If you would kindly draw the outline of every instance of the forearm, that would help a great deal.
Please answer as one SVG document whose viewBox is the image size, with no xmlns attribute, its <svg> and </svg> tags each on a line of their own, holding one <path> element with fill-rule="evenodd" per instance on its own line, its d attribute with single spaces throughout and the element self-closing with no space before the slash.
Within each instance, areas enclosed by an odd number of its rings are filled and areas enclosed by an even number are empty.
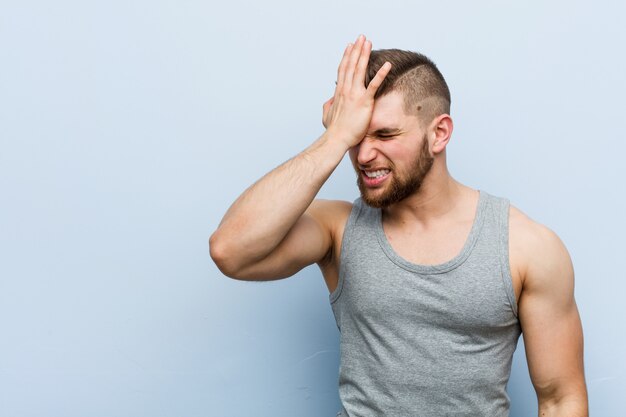
<svg viewBox="0 0 626 417">
<path fill-rule="evenodd" d="M 340 162 L 348 148 L 327 131 L 305 150 L 268 173 L 245 191 L 229 208 L 215 233 L 210 237 L 211 252 L 236 257 L 238 261 L 254 262 L 267 256 L 282 240 L 311 203 L 323 185 Z"/>
</svg>

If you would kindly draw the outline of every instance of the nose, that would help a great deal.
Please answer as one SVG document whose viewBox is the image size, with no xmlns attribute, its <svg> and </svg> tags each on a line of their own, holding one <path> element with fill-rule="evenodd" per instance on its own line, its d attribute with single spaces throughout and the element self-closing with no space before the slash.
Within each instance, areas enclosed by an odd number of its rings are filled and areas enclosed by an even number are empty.
<svg viewBox="0 0 626 417">
<path fill-rule="evenodd" d="M 366 136 L 361 142 L 354 147 L 354 151 L 356 154 L 356 159 L 359 165 L 366 165 L 375 159 L 377 155 L 377 150 L 375 146 L 375 140 L 370 139 Z"/>
</svg>

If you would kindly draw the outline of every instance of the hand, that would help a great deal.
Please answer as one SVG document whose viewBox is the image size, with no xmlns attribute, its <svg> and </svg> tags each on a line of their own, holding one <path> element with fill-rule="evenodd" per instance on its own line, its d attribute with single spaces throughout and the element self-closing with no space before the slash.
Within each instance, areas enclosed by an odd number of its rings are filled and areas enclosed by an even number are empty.
<svg viewBox="0 0 626 417">
<path fill-rule="evenodd" d="M 391 64 L 387 62 L 382 66 L 366 88 L 365 83 L 365 76 L 372 46 L 371 41 L 366 40 L 365 36 L 360 35 L 354 45 L 350 43 L 346 49 L 338 69 L 337 83 L 334 96 L 323 104 L 323 124 L 326 129 L 334 134 L 349 147 L 355 146 L 365 137 L 372 116 L 374 104 L 374 96 L 391 68 Z"/>
</svg>

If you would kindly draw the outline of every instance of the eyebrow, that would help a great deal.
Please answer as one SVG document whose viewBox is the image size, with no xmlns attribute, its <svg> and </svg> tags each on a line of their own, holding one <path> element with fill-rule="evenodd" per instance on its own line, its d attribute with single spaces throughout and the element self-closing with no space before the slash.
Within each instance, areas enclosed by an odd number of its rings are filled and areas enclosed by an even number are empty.
<svg viewBox="0 0 626 417">
<path fill-rule="evenodd" d="M 385 127 L 387 128 L 381 128 L 374 131 L 372 135 L 378 136 L 383 135 L 396 134 L 401 132 L 402 131 L 398 128 L 389 128 Z"/>
</svg>

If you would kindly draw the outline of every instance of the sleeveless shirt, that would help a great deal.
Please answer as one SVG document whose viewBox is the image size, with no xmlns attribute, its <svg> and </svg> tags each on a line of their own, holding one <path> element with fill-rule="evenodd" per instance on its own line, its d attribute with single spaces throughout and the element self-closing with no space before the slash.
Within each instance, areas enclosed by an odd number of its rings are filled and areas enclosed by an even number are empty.
<svg viewBox="0 0 626 417">
<path fill-rule="evenodd" d="M 512 357 L 521 333 L 509 264 L 508 241 L 509 200 L 481 191 L 471 231 L 460 253 L 449 261 L 436 265 L 421 265 L 410 262 L 398 255 L 391 246 L 382 227 L 381 210 L 366 205 L 360 198 L 356 199 L 344 230 L 337 288 L 328 296 L 340 334 L 339 394 L 343 409 L 336 416 L 351 417 L 411 417 L 464 416 L 505 417 L 509 415 L 509 398 L 505 389 L 510 376 Z"/>
</svg>

